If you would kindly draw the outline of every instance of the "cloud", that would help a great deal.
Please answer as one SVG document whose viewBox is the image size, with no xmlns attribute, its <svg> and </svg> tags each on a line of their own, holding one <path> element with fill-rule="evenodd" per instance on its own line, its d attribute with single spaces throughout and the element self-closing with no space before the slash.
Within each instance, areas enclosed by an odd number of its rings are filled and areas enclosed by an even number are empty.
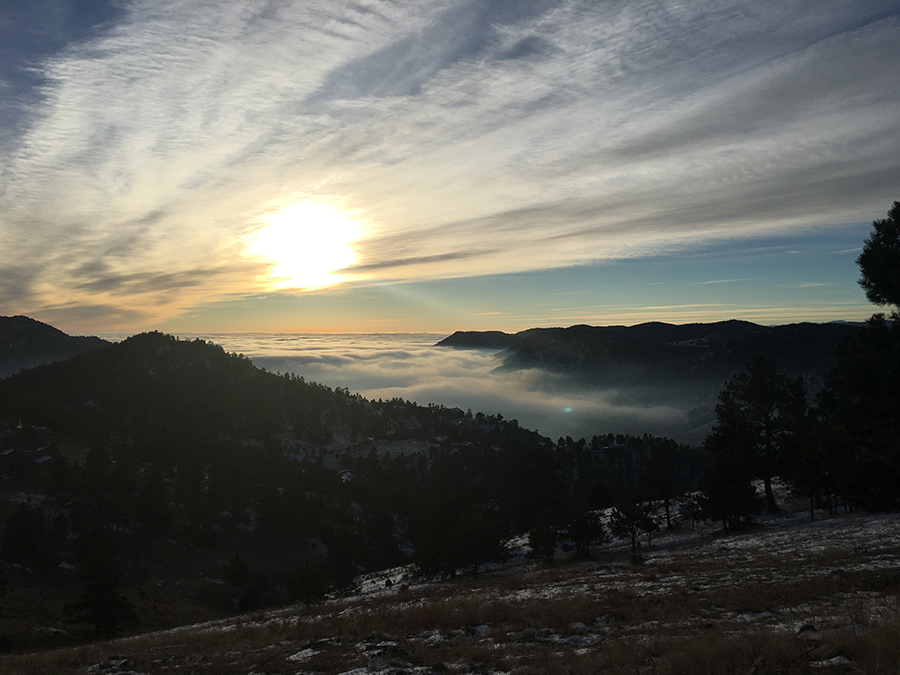
<svg viewBox="0 0 900 675">
<path fill-rule="evenodd" d="M 216 274 L 215 270 L 190 270 L 182 273 L 98 275 L 94 278 L 80 284 L 79 288 L 95 293 L 106 292 L 111 294 L 130 295 L 176 291 L 183 288 L 197 286 Z"/>
<path fill-rule="evenodd" d="M 93 28 L 63 31 L 63 42 L 28 52 L 40 86 L 18 83 L 15 111 L 0 114 L 16 122 L 0 159 L 0 253 L 5 261 L 27 260 L 31 273 L 7 261 L 0 277 L 7 280 L 6 308 L 27 297 L 31 306 L 120 306 L 124 318 L 154 283 L 162 292 L 139 313 L 159 320 L 212 299 L 266 291 L 265 268 L 244 259 L 242 242 L 266 216 L 299 199 L 318 199 L 355 212 L 365 226 L 353 272 L 359 282 L 456 277 L 550 268 L 607 259 L 651 255 L 705 241 L 872 219 L 900 183 L 899 97 L 891 76 L 900 66 L 897 16 L 871 3 L 821 2 L 811 14 L 805 2 L 703 3 L 446 0 L 442 2 L 192 2 L 137 0 L 99 14 Z M 0 72 L 0 87 L 13 82 Z"/>
<path fill-rule="evenodd" d="M 0 306 L 11 307 L 27 303 L 32 298 L 32 285 L 39 273 L 33 266 L 7 262 L 0 270 Z"/>
<path fill-rule="evenodd" d="M 238 351 L 250 357 L 255 364 L 274 372 L 291 372 L 333 387 L 346 387 L 371 399 L 403 398 L 424 405 L 433 403 L 492 414 L 498 413 L 552 437 L 571 435 L 577 437 L 609 432 L 638 434 L 648 432 L 692 439 L 688 417 L 691 408 L 683 394 L 578 388 L 564 377 L 536 369 L 516 372 L 499 372 L 501 361 L 492 351 L 447 349 L 432 346 L 444 336 L 430 334 L 346 335 L 245 335 L 207 336 L 229 351 Z"/>
<path fill-rule="evenodd" d="M 732 279 L 723 279 L 711 280 L 696 282 L 695 283 L 699 285 L 707 285 L 729 283 L 743 282 L 748 281 L 753 281 L 757 279 L 753 278 L 734 278 Z"/>
<path fill-rule="evenodd" d="M 115 3 L 104 0 L 66 0 L 55 2 L 33 2 L 29 0 L 6 0 L 0 10 L 0 97 L 0 149 L 5 150 L 14 146 L 17 136 L 22 133 L 29 108 L 40 101 L 42 80 L 40 64 L 42 60 L 61 51 L 69 44 L 90 38 L 100 33 L 104 25 L 123 11 Z"/>
<path fill-rule="evenodd" d="M 354 265 L 344 268 L 345 271 L 354 273 L 415 265 L 426 265 L 438 262 L 453 262 L 486 254 L 483 252 L 472 252 L 454 252 L 431 256 L 424 256 L 408 258 L 382 260 L 378 262 Z"/>
<path fill-rule="evenodd" d="M 130 324 L 139 324 L 148 320 L 153 315 L 141 309 L 129 308 L 116 304 L 111 305 L 101 304 L 82 304 L 70 303 L 65 304 L 45 306 L 41 308 L 40 319 L 55 326 L 66 325 L 69 332 L 73 334 L 96 334 L 95 327 L 99 324 L 113 325 Z"/>
</svg>

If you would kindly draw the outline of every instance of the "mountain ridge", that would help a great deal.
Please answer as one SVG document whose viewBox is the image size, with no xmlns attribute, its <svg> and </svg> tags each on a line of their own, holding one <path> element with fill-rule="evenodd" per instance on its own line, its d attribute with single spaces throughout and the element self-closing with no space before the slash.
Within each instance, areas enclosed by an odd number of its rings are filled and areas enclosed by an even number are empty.
<svg viewBox="0 0 900 675">
<path fill-rule="evenodd" d="M 722 383 L 751 358 L 757 356 L 772 358 L 787 375 L 803 377 L 814 390 L 820 387 L 824 373 L 831 365 L 833 351 L 839 342 L 860 329 L 853 324 L 804 322 L 774 326 L 764 326 L 743 320 L 729 320 L 712 323 L 671 324 L 662 322 L 649 322 L 630 326 L 600 326 L 576 325 L 565 328 L 532 328 L 516 333 L 459 331 L 438 342 L 435 346 L 463 349 L 497 349 L 502 362 L 501 370 L 537 368 L 574 375 L 582 379 L 601 379 L 608 383 L 675 382 L 681 379 L 700 379 Z"/>
<path fill-rule="evenodd" d="M 109 345 L 109 341 L 93 336 L 71 336 L 50 325 L 23 315 L 0 316 L 0 378 L 7 377 L 22 370 L 62 360 Z"/>
</svg>

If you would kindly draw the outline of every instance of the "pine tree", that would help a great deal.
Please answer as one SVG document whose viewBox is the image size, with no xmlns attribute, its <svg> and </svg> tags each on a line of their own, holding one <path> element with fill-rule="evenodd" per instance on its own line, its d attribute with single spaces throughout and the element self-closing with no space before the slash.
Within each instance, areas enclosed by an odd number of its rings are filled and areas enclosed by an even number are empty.
<svg viewBox="0 0 900 675">
<path fill-rule="evenodd" d="M 863 288 L 869 301 L 879 306 L 888 305 L 900 306 L 900 202 L 895 201 L 886 218 L 873 221 L 873 231 L 865 242 L 862 252 L 856 262 L 860 266 L 861 276 L 859 283 Z"/>
<path fill-rule="evenodd" d="M 637 538 L 644 533 L 650 533 L 660 528 L 652 516 L 655 507 L 652 503 L 641 501 L 634 489 L 629 489 L 624 494 L 610 514 L 609 527 L 612 534 L 619 538 L 630 538 L 632 551 L 637 551 Z"/>
<path fill-rule="evenodd" d="M 114 533 L 105 527 L 82 532 L 79 538 L 78 552 L 79 574 L 82 585 L 81 596 L 77 602 L 67 607 L 67 613 L 74 619 L 93 624 L 97 635 L 107 637 L 113 635 L 125 624 L 137 624 L 137 617 L 133 604 L 121 593 L 121 574 L 115 559 L 115 542 Z"/>
<path fill-rule="evenodd" d="M 746 371 L 735 376 L 720 394 L 716 410 L 717 424 L 703 446 L 713 454 L 730 454 L 729 461 L 743 464 L 742 470 L 750 478 L 759 478 L 763 480 L 767 508 L 771 513 L 778 510 L 772 487 L 772 479 L 785 465 L 791 454 L 795 452 L 802 437 L 802 429 L 806 413 L 806 401 L 802 380 L 789 378 L 777 371 L 776 363 L 769 358 L 757 357 L 746 363 Z"/>
</svg>

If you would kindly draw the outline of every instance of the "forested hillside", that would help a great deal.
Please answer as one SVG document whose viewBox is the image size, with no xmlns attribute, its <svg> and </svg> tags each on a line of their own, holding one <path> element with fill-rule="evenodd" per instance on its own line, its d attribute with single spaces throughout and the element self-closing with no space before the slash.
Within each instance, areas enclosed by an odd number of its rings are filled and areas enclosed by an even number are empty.
<svg viewBox="0 0 900 675">
<path fill-rule="evenodd" d="M 53 327 L 25 316 L 0 317 L 0 377 L 5 377 L 23 369 L 66 359 L 72 356 L 100 348 L 109 343 L 97 337 L 86 337 L 70 336 Z"/>
<path fill-rule="evenodd" d="M 150 332 L 64 362 L 25 371 L 0 382 L 0 408 L 3 412 L 3 536 L 0 552 L 10 580 L 7 603 L 28 616 L 36 600 L 70 634 L 80 623 L 106 634 L 138 621 L 145 627 L 170 625 L 176 616 L 195 618 L 295 600 L 309 601 L 332 588 L 348 586 L 359 573 L 413 561 L 424 574 L 451 575 L 504 556 L 503 542 L 513 534 L 534 531 L 553 541 L 568 535 L 585 556 L 604 533 L 583 520 L 592 510 L 614 503 L 629 485 L 648 484 L 662 500 L 697 485 L 705 459 L 695 450 L 664 439 L 609 436 L 554 442 L 501 417 L 399 400 L 371 402 L 349 392 L 259 370 L 245 358 L 200 340 L 186 341 Z M 2 630 L 14 647 L 36 639 L 26 623 L 7 623 Z M 661 485 L 651 480 L 664 466 L 667 478 Z"/>
<path fill-rule="evenodd" d="M 623 385 L 677 385 L 685 388 L 718 387 L 753 357 L 761 356 L 775 360 L 782 371 L 791 376 L 803 376 L 807 385 L 818 389 L 823 383 L 824 375 L 833 364 L 835 348 L 843 340 L 858 332 L 862 326 L 839 323 L 804 323 L 776 326 L 764 326 L 745 321 L 730 321 L 678 325 L 656 322 L 627 326 L 572 326 L 568 328 L 534 328 L 514 334 L 487 332 L 457 332 L 441 341 L 437 346 L 499 350 L 504 369 L 539 368 L 566 373 L 577 381 L 598 386 Z"/>
</svg>

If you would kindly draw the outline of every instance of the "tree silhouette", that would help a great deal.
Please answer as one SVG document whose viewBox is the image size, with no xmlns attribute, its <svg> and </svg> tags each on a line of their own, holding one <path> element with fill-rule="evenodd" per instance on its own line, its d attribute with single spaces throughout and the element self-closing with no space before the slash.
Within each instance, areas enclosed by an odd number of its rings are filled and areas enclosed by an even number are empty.
<svg viewBox="0 0 900 675">
<path fill-rule="evenodd" d="M 872 510 L 890 510 L 900 505 L 900 320 L 889 320 L 879 313 L 870 319 L 866 328 L 840 346 L 838 353 L 838 361 L 828 377 L 829 388 L 820 397 L 821 418 L 817 433 L 826 439 L 827 459 L 836 488 L 849 503 Z"/>
<path fill-rule="evenodd" d="M 643 533 L 649 533 L 659 529 L 659 524 L 651 517 L 656 507 L 650 502 L 642 502 L 634 489 L 628 489 L 624 493 L 616 506 L 610 514 L 609 524 L 610 532 L 618 538 L 630 538 L 632 551 L 637 551 L 637 539 Z"/>
<path fill-rule="evenodd" d="M 484 563 L 503 560 L 506 556 L 506 550 L 501 539 L 499 530 L 487 515 L 473 509 L 458 520 L 448 534 L 442 552 L 443 572 L 449 576 L 454 576 L 458 569 L 467 568 L 474 574 L 478 573 L 479 566 Z"/>
<path fill-rule="evenodd" d="M 27 504 L 21 504 L 10 514 L 3 531 L 2 545 L 0 545 L 0 557 L 10 562 L 18 563 L 42 572 L 47 571 L 55 565 L 58 559 L 58 545 L 47 525 L 44 513 L 40 507 L 31 507 Z"/>
<path fill-rule="evenodd" d="M 826 476 L 828 487 L 842 494 L 848 502 L 873 510 L 895 509 L 900 503 L 900 313 L 895 309 L 889 319 L 880 313 L 873 315 L 864 329 L 843 342 L 837 349 L 837 363 L 828 376 L 828 387 L 820 397 L 820 418 L 816 431 L 823 456 L 831 470 Z M 900 202 L 895 201 L 886 218 L 874 221 L 873 230 L 857 260 L 862 275 L 859 282 L 873 304 L 900 306 Z"/>
<path fill-rule="evenodd" d="M 666 440 L 661 443 L 651 446 L 649 454 L 642 464 L 638 481 L 646 495 L 653 499 L 661 501 L 664 508 L 666 527 L 667 531 L 672 529 L 672 503 L 678 492 L 676 486 L 678 465 L 676 454 L 679 448 L 674 441 Z"/>
<path fill-rule="evenodd" d="M 548 565 L 552 562 L 560 537 L 560 532 L 558 527 L 547 518 L 538 521 L 528 533 L 528 542 L 534 554 L 540 556 Z"/>
<path fill-rule="evenodd" d="M 235 551 L 232 557 L 223 569 L 227 580 L 234 586 L 242 586 L 248 582 L 250 575 L 250 570 L 247 563 L 239 553 Z"/>
<path fill-rule="evenodd" d="M 811 427 L 787 466 L 785 475 L 795 493 L 805 496 L 809 499 L 810 520 L 815 519 L 815 508 L 824 503 L 830 514 L 835 510 L 834 498 L 837 494 L 838 476 L 842 473 L 838 467 L 835 458 L 841 454 L 840 448 L 849 446 L 846 434 L 842 433 L 833 425 L 828 423 L 827 413 L 820 397 L 820 404 L 815 408 L 811 417 Z"/>
<path fill-rule="evenodd" d="M 287 580 L 287 587 L 293 598 L 310 605 L 326 596 L 332 584 L 332 579 L 325 560 L 307 560 L 296 567 Z"/>
<path fill-rule="evenodd" d="M 78 548 L 79 577 L 82 583 L 82 591 L 79 601 L 66 607 L 68 614 L 74 619 L 93 623 L 97 635 L 107 637 L 117 632 L 123 624 L 137 624 L 137 616 L 133 605 L 121 592 L 121 575 L 115 559 L 115 535 L 111 530 L 104 528 L 95 528 L 80 534 Z"/>
<path fill-rule="evenodd" d="M 592 547 L 598 543 L 602 543 L 605 539 L 605 533 L 599 517 L 594 511 L 586 511 L 577 515 L 570 523 L 566 529 L 566 533 L 573 541 L 577 558 L 586 559 L 590 557 Z"/>
<path fill-rule="evenodd" d="M 873 221 L 873 230 L 869 238 L 865 240 L 863 251 L 857 259 L 862 274 L 859 283 L 865 291 L 867 299 L 874 304 L 881 306 L 888 305 L 900 306 L 900 202 L 895 201 L 886 218 Z"/>
<path fill-rule="evenodd" d="M 703 445 L 714 454 L 733 453 L 732 461 L 744 461 L 748 477 L 763 478 L 767 507 L 770 513 L 778 510 L 772 487 L 772 479 L 799 442 L 801 429 L 806 410 L 805 394 L 801 378 L 792 379 L 778 372 L 774 360 L 758 356 L 747 363 L 745 372 L 734 377 L 720 394 L 716 410 L 717 424 Z"/>
<path fill-rule="evenodd" d="M 728 447 L 717 448 L 709 443 L 721 443 L 721 437 L 713 436 L 707 440 L 706 447 L 712 451 L 713 457 L 700 482 L 701 495 L 697 500 L 698 514 L 702 519 L 718 520 L 722 522 L 724 531 L 737 529 L 743 523 L 750 522 L 760 509 L 760 501 L 750 479 L 746 459 Z"/>
</svg>

